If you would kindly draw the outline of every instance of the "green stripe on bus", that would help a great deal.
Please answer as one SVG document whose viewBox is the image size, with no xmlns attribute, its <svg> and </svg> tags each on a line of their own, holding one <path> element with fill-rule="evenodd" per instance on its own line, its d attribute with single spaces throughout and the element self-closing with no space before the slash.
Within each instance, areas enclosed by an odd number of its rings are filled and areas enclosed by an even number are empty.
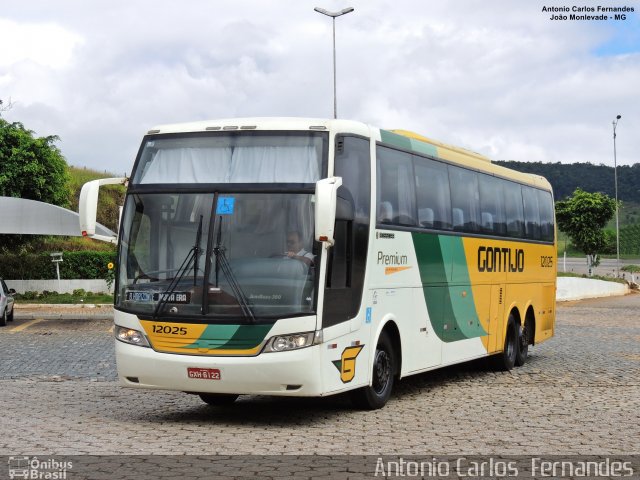
<svg viewBox="0 0 640 480">
<path fill-rule="evenodd" d="M 437 152 L 437 148 L 435 146 L 416 139 L 410 139 L 411 146 L 411 150 L 420 153 L 436 157 L 438 156 Z"/>
<path fill-rule="evenodd" d="M 241 325 L 231 339 L 221 348 L 236 349 L 246 349 L 255 347 L 260 344 L 271 329 L 274 324 L 262 324 L 258 325 Z"/>
<path fill-rule="evenodd" d="M 380 130 L 382 142 L 405 150 L 411 150 L 412 148 L 411 142 L 409 138 L 401 135 L 396 134 L 392 132 L 384 130 Z"/>
<path fill-rule="evenodd" d="M 417 233 L 413 232 L 412 236 L 422 283 L 424 295 L 431 323 L 438 337 L 445 342 L 449 342 L 488 335 L 480 324 L 476 311 L 468 273 L 462 238 L 451 236 Z M 456 270 L 454 274 L 456 281 L 452 282 L 451 264 Z"/>
<path fill-rule="evenodd" d="M 262 324 L 258 325 L 208 325 L 198 340 L 191 344 L 184 347 L 196 349 L 200 348 L 213 349 L 250 349 L 255 347 L 261 343 L 270 329 L 272 328 L 273 324 Z"/>
<path fill-rule="evenodd" d="M 434 145 L 412 138 L 401 135 L 385 130 L 380 130 L 382 142 L 399 148 L 436 157 L 438 156 L 437 149 Z"/>
<path fill-rule="evenodd" d="M 458 329 L 465 338 L 473 338 L 487 335 L 487 333 L 481 325 L 477 315 L 471 283 L 468 270 L 468 264 L 463 243 L 463 238 L 450 236 L 451 244 L 453 271 L 452 277 L 455 284 L 449 288 L 454 316 Z"/>
</svg>

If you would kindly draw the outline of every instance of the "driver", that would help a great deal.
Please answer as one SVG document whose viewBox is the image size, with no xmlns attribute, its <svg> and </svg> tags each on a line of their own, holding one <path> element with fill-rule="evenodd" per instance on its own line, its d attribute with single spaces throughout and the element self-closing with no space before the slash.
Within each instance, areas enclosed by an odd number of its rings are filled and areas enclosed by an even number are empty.
<svg viewBox="0 0 640 480">
<path fill-rule="evenodd" d="M 300 232 L 298 231 L 290 231 L 287 235 L 287 250 L 285 253 L 286 256 L 300 261 L 304 263 L 309 266 L 314 266 L 314 255 L 304 249 L 302 244 Z"/>
</svg>

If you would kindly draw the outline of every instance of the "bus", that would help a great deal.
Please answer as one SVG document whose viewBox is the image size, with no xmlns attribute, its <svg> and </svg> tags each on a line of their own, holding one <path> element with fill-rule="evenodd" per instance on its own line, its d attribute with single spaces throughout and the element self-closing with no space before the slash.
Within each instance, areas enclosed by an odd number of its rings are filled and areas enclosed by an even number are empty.
<svg viewBox="0 0 640 480">
<path fill-rule="evenodd" d="M 231 404 L 240 395 L 325 396 L 348 392 L 357 408 L 374 409 L 385 406 L 395 382 L 406 376 L 484 357 L 499 371 L 525 364 L 529 348 L 553 337 L 555 324 L 556 242 L 552 188 L 545 178 L 497 166 L 484 156 L 403 130 L 384 130 L 354 121 L 293 118 L 241 118 L 158 126 L 146 132 L 129 178 L 95 180 L 84 185 L 79 203 L 82 235 L 119 243 L 114 305 L 116 358 L 119 381 L 127 387 L 172 390 L 196 394 L 209 405 Z M 127 192 L 117 241 L 95 234 L 96 203 L 100 184 L 126 183 Z"/>
</svg>

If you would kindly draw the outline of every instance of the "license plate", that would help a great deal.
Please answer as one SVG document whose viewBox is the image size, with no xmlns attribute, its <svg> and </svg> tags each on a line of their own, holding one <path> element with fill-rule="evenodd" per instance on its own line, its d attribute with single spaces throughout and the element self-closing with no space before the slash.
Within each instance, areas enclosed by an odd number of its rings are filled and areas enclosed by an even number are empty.
<svg viewBox="0 0 640 480">
<path fill-rule="evenodd" d="M 126 291 L 126 301 L 143 302 L 150 302 L 152 298 L 151 292 L 131 291 Z"/>
<path fill-rule="evenodd" d="M 170 294 L 164 294 L 156 293 L 152 296 L 154 301 L 158 301 L 162 298 L 163 302 L 174 304 L 189 304 L 191 301 L 191 292 L 174 292 Z"/>
<path fill-rule="evenodd" d="M 217 380 L 221 380 L 221 372 L 219 369 L 211 368 L 202 368 L 188 367 L 187 370 L 188 377 L 194 379 Z"/>
</svg>

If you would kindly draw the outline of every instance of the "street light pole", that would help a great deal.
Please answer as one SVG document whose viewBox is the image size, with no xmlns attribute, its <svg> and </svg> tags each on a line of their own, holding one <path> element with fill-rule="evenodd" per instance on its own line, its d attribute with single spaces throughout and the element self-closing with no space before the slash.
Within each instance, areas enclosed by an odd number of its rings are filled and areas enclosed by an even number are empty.
<svg viewBox="0 0 640 480">
<path fill-rule="evenodd" d="M 334 104 L 334 119 L 337 119 L 337 93 L 336 70 L 336 53 L 335 30 L 335 21 L 336 17 L 341 16 L 354 11 L 354 7 L 349 7 L 337 12 L 331 12 L 319 7 L 315 7 L 314 11 L 330 17 L 332 18 L 333 26 L 333 82 Z"/>
<path fill-rule="evenodd" d="M 621 276 L 620 275 L 620 266 L 619 243 L 619 218 L 618 195 L 617 166 L 616 143 L 616 129 L 618 121 L 621 119 L 621 115 L 617 115 L 616 119 L 612 122 L 613 126 L 613 134 L 614 156 L 614 174 L 615 188 L 616 220 L 616 259 L 617 277 Z"/>
</svg>

